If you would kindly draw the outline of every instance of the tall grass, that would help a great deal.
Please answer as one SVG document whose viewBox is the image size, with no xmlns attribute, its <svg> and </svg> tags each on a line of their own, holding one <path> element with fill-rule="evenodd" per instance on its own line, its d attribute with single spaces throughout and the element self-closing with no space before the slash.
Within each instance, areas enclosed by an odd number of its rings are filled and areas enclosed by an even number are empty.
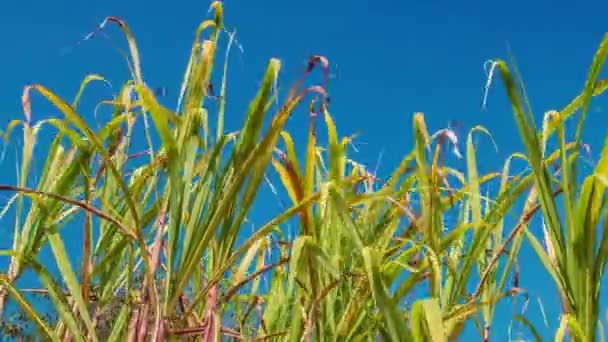
<svg viewBox="0 0 608 342">
<path fill-rule="evenodd" d="M 114 109 L 112 118 L 95 131 L 77 110 L 80 96 L 90 82 L 104 80 L 98 75 L 86 77 L 74 102 L 68 102 L 40 84 L 26 86 L 22 100 L 25 120 L 13 120 L 6 131 L 7 138 L 19 124 L 24 138 L 19 185 L 0 185 L 0 190 L 16 192 L 5 208 L 15 211 L 13 247 L 1 253 L 11 260 L 7 271 L 0 276 L 0 314 L 5 334 L 33 334 L 52 341 L 236 340 L 313 341 L 446 341 L 458 340 L 468 324 L 477 328 L 481 340 L 489 342 L 499 301 L 525 294 L 519 283 L 518 252 L 523 243 L 530 243 L 558 288 L 563 314 L 556 340 L 603 341 L 598 304 L 608 248 L 605 189 L 608 184 L 608 140 L 592 173 L 580 184 L 577 163 L 582 144 L 582 128 L 590 100 L 608 88 L 608 81 L 597 78 L 608 53 L 608 35 L 599 47 L 582 94 L 562 111 L 546 113 L 541 130 L 537 129 L 521 84 L 504 61 L 494 61 L 506 89 L 526 151 L 509 157 L 499 173 L 479 174 L 473 134 L 491 134 L 479 125 L 466 136 L 466 168 L 458 171 L 444 164 L 452 132 L 445 130 L 429 134 L 423 113 L 413 114 L 412 148 L 385 182 L 347 155 L 351 137 L 340 135 L 331 115 L 327 90 L 329 60 L 313 55 L 301 79 L 292 87 L 276 112 L 271 112 L 281 61 L 272 58 L 239 131 L 226 134 L 223 127 L 228 59 L 224 60 L 216 134 L 210 134 L 208 103 L 210 79 L 216 70 L 217 43 L 224 30 L 222 3 L 212 3 L 214 17 L 199 25 L 183 83 L 179 107 L 174 111 L 160 104 L 153 91 L 144 83 L 135 39 L 123 20 L 110 16 L 104 23 L 120 25 L 128 41 L 131 78 L 117 98 L 101 103 Z M 243 229 L 268 171 L 276 173 L 275 188 L 290 198 L 290 206 L 250 234 Z M 58 128 L 38 182 L 30 188 L 31 161 L 44 123 Z M 295 110 L 309 103 L 307 140 L 298 145 L 284 127 Z M 64 115 L 32 123 L 30 92 L 40 93 Z M 82 255 L 70 253 L 65 228 L 82 229 Z M 132 139 L 145 139 L 147 160 L 128 173 L 134 157 Z M 32 331 L 12 327 L 7 303 L 16 303 Z M 17 283 L 26 271 L 33 271 L 43 288 L 31 290 L 18 288 Z M 563 123 L 581 109 L 574 140 L 568 141 Z M 50 301 L 51 320 L 28 293 L 44 293 Z M 527 228 L 534 216 L 543 216 L 545 236 L 536 236 Z M 511 160 L 524 159 L 532 171 L 511 175 Z M 306 86 L 307 76 L 317 68 L 324 72 L 322 84 Z M 537 341 L 541 339 L 537 330 L 524 315 L 514 314 L 512 319 L 523 322 Z M 557 132 L 558 150 L 547 151 L 547 141 Z M 285 234 L 284 225 L 297 222 L 296 236 Z M 316 135 L 322 131 L 328 135 L 328 146 L 320 146 Z M 40 250 L 49 247 L 54 260 L 42 259 Z M 519 217 L 514 228 L 504 224 L 509 215 Z M 497 184 L 498 192 L 485 194 L 486 184 Z M 133 128 L 142 119 L 147 129 L 142 133 Z M 526 203 L 520 213 L 515 204 Z M 447 217 L 458 217 L 449 225 Z M 422 297 L 420 287 L 429 288 Z M 49 271 L 55 263 L 58 273 Z"/>
</svg>

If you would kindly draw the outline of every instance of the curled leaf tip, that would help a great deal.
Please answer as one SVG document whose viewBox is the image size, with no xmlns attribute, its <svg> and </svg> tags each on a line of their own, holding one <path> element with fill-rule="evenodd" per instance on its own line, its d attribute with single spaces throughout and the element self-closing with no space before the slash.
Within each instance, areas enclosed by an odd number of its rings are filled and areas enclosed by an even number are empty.
<svg viewBox="0 0 608 342">
<path fill-rule="evenodd" d="M 328 97 L 327 93 L 324 87 L 320 86 L 316 85 L 318 86 L 313 86 L 309 87 L 305 90 L 306 94 L 308 92 L 312 92 L 317 93 L 323 96 L 324 99 L 327 99 Z"/>
<path fill-rule="evenodd" d="M 323 56 L 319 55 L 311 55 L 308 63 L 306 72 L 308 73 L 311 72 L 317 63 L 321 63 L 323 70 L 324 78 L 323 85 L 326 89 L 328 84 L 329 76 L 329 62 L 327 58 Z"/>
<path fill-rule="evenodd" d="M 212 10 L 217 10 L 218 7 L 223 6 L 223 1 L 221 0 L 217 0 L 213 2 L 212 2 L 209 9 L 209 13 Z"/>
<path fill-rule="evenodd" d="M 110 16 L 106 18 L 107 21 L 111 21 L 116 23 L 123 28 L 127 25 L 126 24 L 124 20 L 118 17 L 114 16 Z"/>
<path fill-rule="evenodd" d="M 498 63 L 497 61 L 490 59 L 484 63 L 483 67 L 486 74 L 486 81 L 482 97 L 482 102 L 481 107 L 482 111 L 485 111 L 487 107 L 487 99 L 489 91 L 490 88 L 492 83 L 495 70 L 496 67 Z"/>
<path fill-rule="evenodd" d="M 323 56 L 319 55 L 312 55 L 311 58 L 312 61 L 317 62 L 321 62 L 322 66 L 322 67 L 327 69 L 329 67 L 329 63 L 327 58 Z"/>
<path fill-rule="evenodd" d="M 552 110 L 554 111 L 549 111 L 547 114 L 550 120 L 558 121 L 560 118 L 561 117 L 559 112 Z"/>
</svg>

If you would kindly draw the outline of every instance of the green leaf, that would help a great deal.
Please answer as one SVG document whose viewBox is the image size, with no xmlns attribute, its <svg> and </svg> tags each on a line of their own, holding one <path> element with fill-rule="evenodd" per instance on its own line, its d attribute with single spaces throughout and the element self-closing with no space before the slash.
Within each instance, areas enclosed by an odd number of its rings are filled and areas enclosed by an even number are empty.
<svg viewBox="0 0 608 342">
<path fill-rule="evenodd" d="M 430 299 L 420 300 L 415 302 L 412 308 L 412 321 L 413 333 L 416 341 L 445 342 L 447 341 L 444 330 L 441 310 L 439 306 L 439 300 L 435 298 Z"/>
<path fill-rule="evenodd" d="M 379 265 L 381 261 L 381 257 L 379 252 L 369 247 L 363 248 L 363 257 L 365 265 L 365 269 L 372 292 L 376 306 L 380 311 L 382 317 L 392 341 L 412 341 L 412 337 L 409 330 L 406 328 L 407 324 L 402 314 L 388 294 L 380 273 Z"/>
</svg>

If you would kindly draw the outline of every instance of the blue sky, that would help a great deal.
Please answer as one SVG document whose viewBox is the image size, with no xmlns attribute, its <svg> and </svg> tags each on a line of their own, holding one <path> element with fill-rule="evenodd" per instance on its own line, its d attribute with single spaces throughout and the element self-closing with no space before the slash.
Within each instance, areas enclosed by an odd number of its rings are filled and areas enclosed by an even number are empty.
<svg viewBox="0 0 608 342">
<path fill-rule="evenodd" d="M 467 130 L 480 123 L 491 131 L 500 149 L 500 165 L 489 141 L 482 137 L 479 158 L 481 172 L 497 170 L 506 156 L 522 149 L 510 107 L 500 85 L 491 89 L 486 113 L 479 110 L 484 79 L 483 63 L 490 58 L 507 58 L 507 40 L 515 55 L 537 118 L 550 109 L 560 109 L 582 89 L 592 57 L 607 28 L 605 19 L 608 3 L 586 1 L 570 2 L 512 0 L 508 2 L 470 1 L 411 1 L 331 0 L 314 2 L 266 0 L 262 1 L 225 0 L 226 26 L 236 31 L 245 53 L 232 53 L 228 82 L 227 129 L 237 129 L 270 57 L 283 60 L 282 82 L 287 85 L 294 81 L 309 54 L 325 55 L 339 70 L 331 86 L 332 105 L 331 112 L 342 135 L 362 132 L 360 151 L 354 159 L 375 166 L 381 151 L 380 173 L 386 175 L 410 148 L 412 113 L 424 112 L 431 131 L 445 127 L 450 120 L 461 120 Z M 167 87 L 172 108 L 190 51 L 195 28 L 206 15 L 209 1 L 112 0 L 81 2 L 75 0 L 22 2 L 5 0 L 0 11 L 0 40 L 4 46 L 0 58 L 0 127 L 4 128 L 11 119 L 22 118 L 20 99 L 25 84 L 41 83 L 67 99 L 72 99 L 86 73 L 99 73 L 118 86 L 129 76 L 126 65 L 117 52 L 101 37 L 85 42 L 65 55 L 61 49 L 72 46 L 110 14 L 124 18 L 134 33 L 141 53 L 144 76 L 149 84 Z M 550 330 L 537 326 L 548 339 L 557 326 L 558 306 L 553 287 L 529 248 L 524 247 L 521 258 L 530 268 L 522 274 L 522 286 L 528 289 L 532 297 L 528 317 L 540 316 L 535 297 L 541 296 L 550 321 Z M 586 125 L 587 139 L 597 153 L 606 131 L 606 97 L 595 100 Z M 82 114 L 92 119 L 92 109 L 97 101 L 110 95 L 101 85 L 94 85 L 86 94 Z M 11 145 L 0 170 L 0 183 L 15 183 L 14 149 Z M 32 103 L 34 120 L 59 115 L 36 95 Z M 300 142 L 305 136 L 300 127 L 307 121 L 304 113 L 291 121 L 288 127 Z M 127 46 L 119 30 L 113 26 L 106 31 L 122 47 Z M 495 331 L 500 341 L 507 332 Z M 6 223 L 1 234 L 11 233 Z"/>
</svg>

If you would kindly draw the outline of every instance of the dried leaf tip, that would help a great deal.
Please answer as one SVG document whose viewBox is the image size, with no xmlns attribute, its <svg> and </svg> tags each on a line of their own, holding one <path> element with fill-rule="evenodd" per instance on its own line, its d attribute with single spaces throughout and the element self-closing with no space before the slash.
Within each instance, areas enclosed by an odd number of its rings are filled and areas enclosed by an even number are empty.
<svg viewBox="0 0 608 342">
<path fill-rule="evenodd" d="M 323 69 L 324 80 L 323 81 L 323 87 L 326 88 L 328 87 L 329 77 L 329 62 L 327 58 L 323 56 L 319 55 L 311 55 L 308 64 L 306 72 L 308 73 L 311 72 L 315 65 L 320 62 Z"/>
<path fill-rule="evenodd" d="M 31 122 L 31 108 L 30 95 L 30 91 L 33 86 L 26 86 L 24 89 L 22 97 L 22 106 L 26 120 L 28 126 Z"/>
<path fill-rule="evenodd" d="M 491 60 L 489 60 L 484 63 L 483 67 L 486 75 L 486 82 L 485 84 L 483 93 L 482 98 L 481 111 L 485 111 L 487 107 L 487 97 L 492 83 L 495 70 L 495 69 L 497 65 L 497 61 Z"/>
<path fill-rule="evenodd" d="M 591 161 L 593 161 L 592 151 L 590 145 L 585 143 L 582 143 L 582 147 L 585 151 L 587 155 L 587 158 Z"/>
<path fill-rule="evenodd" d="M 454 156 L 455 154 L 458 159 L 463 159 L 463 157 L 458 147 L 458 137 L 454 130 L 450 128 L 447 128 L 443 130 L 442 135 L 449 140 L 449 141 L 453 146 L 453 150 Z"/>
</svg>

